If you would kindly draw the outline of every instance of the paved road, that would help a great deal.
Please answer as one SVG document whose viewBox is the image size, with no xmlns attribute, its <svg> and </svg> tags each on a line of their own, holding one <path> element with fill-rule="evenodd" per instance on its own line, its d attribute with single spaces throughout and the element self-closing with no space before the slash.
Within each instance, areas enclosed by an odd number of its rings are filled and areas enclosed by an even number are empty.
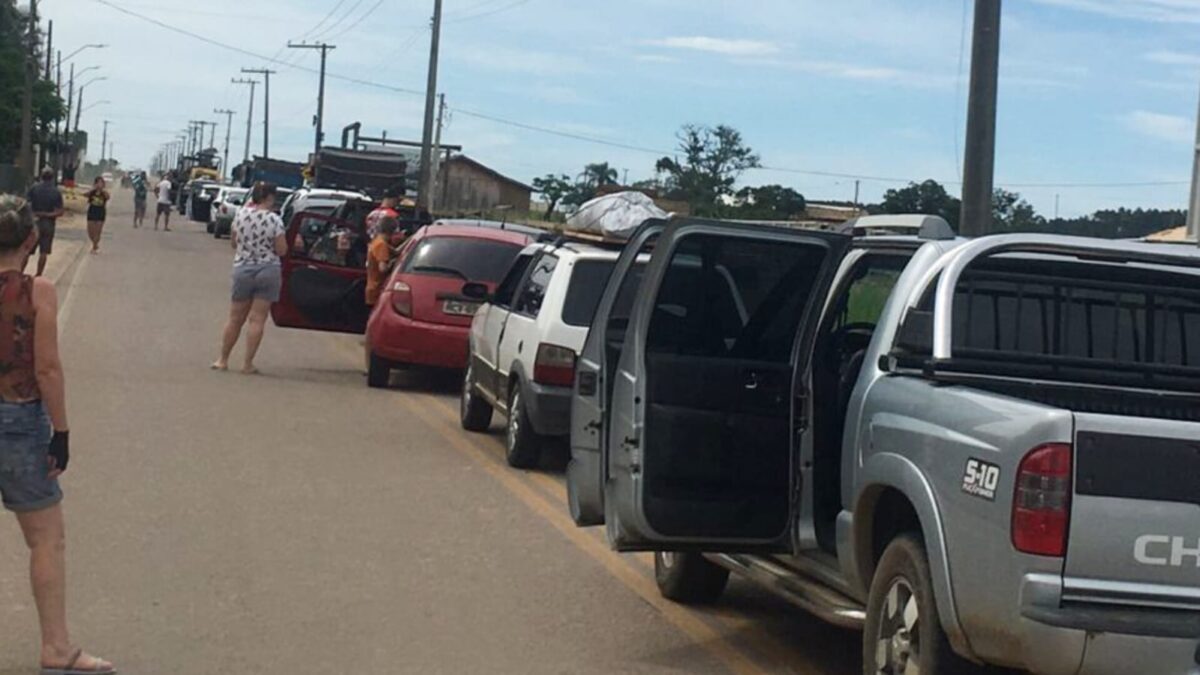
<svg viewBox="0 0 1200 675">
<path fill-rule="evenodd" d="M 518 473 L 504 466 L 498 437 L 467 436 L 458 430 L 454 378 L 398 377 L 395 392 L 369 391 L 359 371 L 362 356 L 354 339 L 270 328 L 259 360 L 265 376 L 249 377 L 208 371 L 227 307 L 229 250 L 189 222 L 170 234 L 130 229 L 126 193 L 118 193 L 102 254 L 61 261 L 65 355 L 76 458 L 63 486 L 67 492 L 72 614 L 77 638 L 132 673 L 537 673 L 780 672 L 846 674 L 858 671 L 859 635 L 825 626 L 744 582 L 735 581 L 721 606 L 699 612 L 659 599 L 648 558 L 610 554 L 600 531 L 577 530 L 567 516 L 560 456 L 540 472 Z M 27 586 L 24 554 L 14 520 L 4 518 L 0 531 L 0 675 L 31 675 L 36 652 L 35 618 Z"/>
</svg>

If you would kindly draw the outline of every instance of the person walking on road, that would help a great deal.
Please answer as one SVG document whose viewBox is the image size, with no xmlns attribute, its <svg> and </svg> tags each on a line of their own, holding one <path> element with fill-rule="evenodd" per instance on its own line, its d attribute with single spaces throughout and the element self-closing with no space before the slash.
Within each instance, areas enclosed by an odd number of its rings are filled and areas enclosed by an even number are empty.
<svg viewBox="0 0 1200 675">
<path fill-rule="evenodd" d="M 39 236 L 34 227 L 32 208 L 18 196 L 0 195 L 0 495 L 5 509 L 15 513 L 31 555 L 31 584 L 40 622 L 42 675 L 108 675 L 116 672 L 112 664 L 83 652 L 70 641 L 66 611 L 65 527 L 61 503 L 63 495 L 57 479 L 68 469 L 69 449 L 64 377 L 57 341 L 58 301 L 54 284 L 45 279 L 28 277 L 22 269 Z"/>
<path fill-rule="evenodd" d="M 147 175 L 140 171 L 133 174 L 131 180 L 134 196 L 134 216 L 133 225 L 135 229 L 141 227 L 144 223 L 146 214 L 147 198 L 148 194 Z"/>
<path fill-rule="evenodd" d="M 213 370 L 228 371 L 228 362 L 244 325 L 249 321 L 243 370 L 243 374 L 258 374 L 254 360 L 262 341 L 271 304 L 279 300 L 282 284 L 281 257 L 287 254 L 286 229 L 281 218 L 273 212 L 277 188 L 274 184 L 259 182 L 253 189 L 253 205 L 241 208 L 237 214 L 231 229 L 231 240 L 235 253 L 232 278 L 232 301 L 229 318 L 224 331 L 220 357 L 212 366 Z"/>
<path fill-rule="evenodd" d="M 164 231 L 170 232 L 169 224 L 172 208 L 171 191 L 174 188 L 168 175 L 164 175 L 162 179 L 156 186 L 157 202 L 157 207 L 154 228 L 158 232 L 160 216 L 163 220 L 164 226 Z"/>
<path fill-rule="evenodd" d="M 62 195 L 56 184 L 55 172 L 51 169 L 47 168 L 42 171 L 39 182 L 28 192 L 28 201 L 32 208 L 38 234 L 36 249 L 38 253 L 37 276 L 41 277 L 44 273 L 50 255 L 51 255 L 55 236 L 57 219 L 64 214 L 64 203 Z"/>
<path fill-rule="evenodd" d="M 88 205 L 87 216 L 87 225 L 88 235 L 92 243 L 91 254 L 98 254 L 100 249 L 100 242 L 107 215 L 107 204 L 112 197 L 106 189 L 106 184 L 104 178 L 98 176 L 93 183 L 93 188 L 84 195 Z"/>
</svg>

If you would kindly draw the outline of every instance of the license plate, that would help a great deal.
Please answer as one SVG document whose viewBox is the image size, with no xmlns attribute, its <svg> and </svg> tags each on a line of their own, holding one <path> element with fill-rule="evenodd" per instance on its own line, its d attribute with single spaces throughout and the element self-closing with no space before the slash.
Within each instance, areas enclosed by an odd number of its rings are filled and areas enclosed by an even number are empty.
<svg viewBox="0 0 1200 675">
<path fill-rule="evenodd" d="M 479 303 L 470 302 L 455 300 L 448 300 L 444 302 L 443 309 L 444 313 L 448 315 L 463 316 L 474 316 L 480 307 Z"/>
</svg>

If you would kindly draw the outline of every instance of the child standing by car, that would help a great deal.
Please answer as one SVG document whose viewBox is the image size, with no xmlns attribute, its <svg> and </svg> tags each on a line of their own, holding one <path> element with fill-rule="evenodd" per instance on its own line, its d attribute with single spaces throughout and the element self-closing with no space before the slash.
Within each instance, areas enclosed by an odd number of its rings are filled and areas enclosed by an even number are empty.
<svg viewBox="0 0 1200 675">
<path fill-rule="evenodd" d="M 377 224 L 378 230 L 368 247 L 367 262 L 367 274 L 366 301 L 367 305 L 372 307 L 377 303 L 382 291 L 384 278 L 391 269 L 393 261 L 394 250 L 392 244 L 392 239 L 399 227 L 399 219 L 393 216 L 386 216 L 379 219 Z"/>
</svg>

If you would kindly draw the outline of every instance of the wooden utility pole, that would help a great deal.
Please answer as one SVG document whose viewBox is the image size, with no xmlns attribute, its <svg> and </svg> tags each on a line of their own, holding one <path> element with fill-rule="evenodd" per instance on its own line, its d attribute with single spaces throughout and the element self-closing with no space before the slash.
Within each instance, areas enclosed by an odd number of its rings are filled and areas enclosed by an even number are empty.
<svg viewBox="0 0 1200 675">
<path fill-rule="evenodd" d="M 227 109 L 214 109 L 214 114 L 223 114 L 227 116 L 226 132 L 223 157 L 222 166 L 222 177 L 227 178 L 232 176 L 229 167 L 229 155 L 231 135 L 232 119 L 235 111 Z"/>
<path fill-rule="evenodd" d="M 252 69 L 242 68 L 241 72 L 247 74 L 261 74 L 264 79 L 264 110 L 263 133 L 263 158 L 270 158 L 269 144 L 270 118 L 270 89 L 271 75 L 279 72 L 265 68 L 259 69 Z"/>
<path fill-rule="evenodd" d="M 244 162 L 249 162 L 250 158 L 250 153 L 255 95 L 255 91 L 258 81 L 251 79 L 235 79 L 230 80 L 235 84 L 244 84 L 250 86 L 250 90 L 249 111 L 247 115 L 247 125 L 244 156 Z"/>
<path fill-rule="evenodd" d="M 430 186 L 429 211 L 434 211 L 437 205 L 438 188 L 441 164 L 441 141 L 445 120 L 446 109 L 445 94 L 441 94 L 438 112 L 435 138 L 432 156 L 432 176 Z"/>
<path fill-rule="evenodd" d="M 294 49 L 311 49 L 320 50 L 321 56 L 317 113 L 314 119 L 315 135 L 314 153 L 313 157 L 314 161 L 321 148 L 324 136 L 323 129 L 323 118 L 325 91 L 327 54 L 338 47 L 324 43 L 309 44 L 305 43 L 296 44 L 289 42 L 288 47 Z"/>
<path fill-rule="evenodd" d="M 418 193 L 418 205 L 432 211 L 433 157 L 433 143 L 437 94 L 437 84 L 440 41 L 440 32 L 442 20 L 442 0 L 434 0 L 434 6 L 426 96 L 426 104 L 421 154 L 421 175 Z"/>
<path fill-rule="evenodd" d="M 37 53 L 38 41 L 38 27 L 37 0 L 30 0 L 29 22 L 27 34 L 27 52 L 25 60 L 25 79 L 22 100 L 20 143 L 18 162 L 28 182 L 36 172 L 32 148 L 33 134 L 33 92 L 39 69 L 39 61 Z"/>
<path fill-rule="evenodd" d="M 993 228 L 993 204 L 1001 19 L 1001 0 L 976 0 L 966 144 L 965 153 L 960 234 L 970 237 L 985 235 Z"/>
</svg>

